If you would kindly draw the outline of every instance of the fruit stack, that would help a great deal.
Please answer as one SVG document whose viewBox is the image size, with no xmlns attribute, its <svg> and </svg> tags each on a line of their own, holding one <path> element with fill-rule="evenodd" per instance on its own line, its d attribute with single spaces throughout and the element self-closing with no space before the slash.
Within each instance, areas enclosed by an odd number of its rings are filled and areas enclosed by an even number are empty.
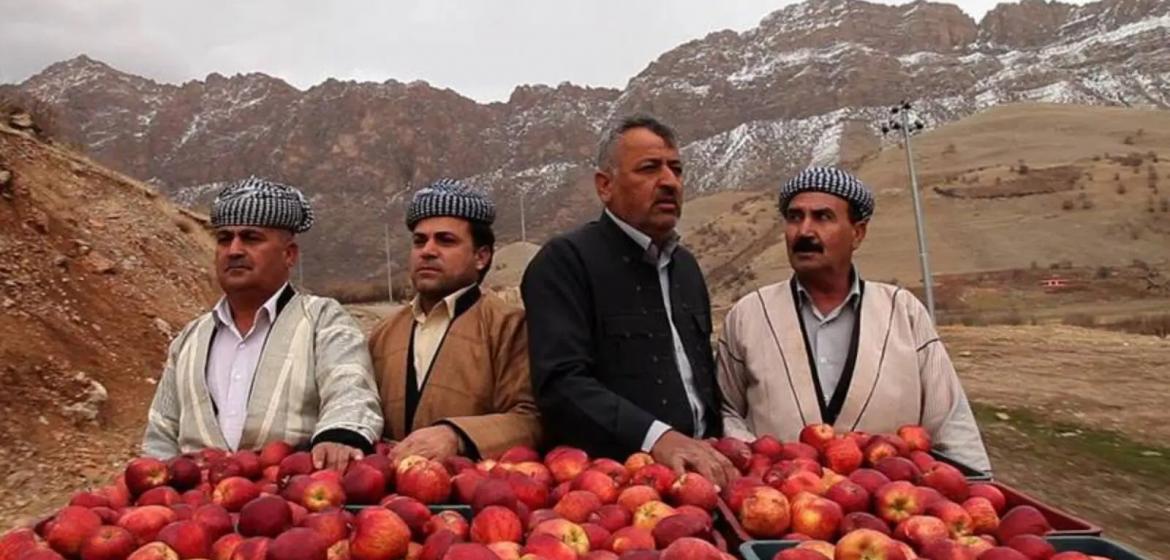
<svg viewBox="0 0 1170 560">
<path fill-rule="evenodd" d="M 892 435 L 872 435 L 856 432 L 836 434 L 830 425 L 812 425 L 801 431 L 798 442 L 783 443 L 766 436 L 751 443 L 725 438 L 713 444 L 746 474 L 723 490 L 728 509 L 737 517 L 745 533 L 753 539 L 782 539 L 801 543 L 775 556 L 777 560 L 827 560 L 932 558 L 939 560 L 990 560 L 1079 559 L 1073 552 L 1058 556 L 1044 536 L 1053 531 L 1050 522 L 1040 510 L 1030 505 L 1010 506 L 999 486 L 989 483 L 972 483 L 954 466 L 938 461 L 928 453 L 932 444 L 926 431 L 918 426 L 905 426 Z"/>
<path fill-rule="evenodd" d="M 344 473 L 314 469 L 311 456 L 278 441 L 257 452 L 208 450 L 164 462 L 149 458 L 133 459 L 114 485 L 75 495 L 68 506 L 33 527 L 13 530 L 0 537 L 0 560 L 80 559 L 85 560 L 211 559 L 216 560 L 384 560 L 388 559 L 453 560 L 544 559 L 731 560 L 712 524 L 719 498 L 716 486 L 698 474 L 677 475 L 645 454 L 634 454 L 624 464 L 608 459 L 591 460 L 583 451 L 565 447 L 554 449 L 543 458 L 527 447 L 510 450 L 497 460 L 473 461 L 460 457 L 438 463 L 415 455 L 393 464 L 387 448 L 350 465 Z M 467 515 L 437 505 L 466 504 Z"/>
</svg>

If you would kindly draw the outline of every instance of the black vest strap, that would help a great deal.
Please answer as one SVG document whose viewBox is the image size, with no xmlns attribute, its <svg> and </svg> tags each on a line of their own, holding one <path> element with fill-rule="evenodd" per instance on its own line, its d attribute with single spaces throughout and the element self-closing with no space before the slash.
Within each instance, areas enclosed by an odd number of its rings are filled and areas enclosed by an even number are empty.
<svg viewBox="0 0 1170 560">
<path fill-rule="evenodd" d="M 855 319 L 851 334 L 850 344 L 848 352 L 839 381 L 831 398 L 827 403 L 824 394 L 816 363 L 816 359 L 812 351 L 800 306 L 799 294 L 795 276 L 790 283 L 793 301 L 796 308 L 796 313 L 800 326 L 810 370 L 823 423 L 831 425 L 835 423 L 840 413 L 850 388 L 856 362 L 860 329 L 862 319 L 861 312 L 862 308 L 861 299 L 864 295 L 865 283 L 859 279 L 859 298 L 855 305 Z"/>
</svg>

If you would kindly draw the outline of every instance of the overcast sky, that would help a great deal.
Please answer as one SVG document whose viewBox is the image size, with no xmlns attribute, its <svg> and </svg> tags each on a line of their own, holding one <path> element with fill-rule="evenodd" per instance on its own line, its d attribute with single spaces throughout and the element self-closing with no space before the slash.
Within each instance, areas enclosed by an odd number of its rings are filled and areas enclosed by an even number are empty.
<svg viewBox="0 0 1170 560">
<path fill-rule="evenodd" d="M 679 44 L 721 29 L 745 30 L 755 26 L 762 17 L 794 0 L 245 0 L 0 0 L 0 83 L 22 81 L 52 63 L 84 53 L 124 71 L 165 82 L 179 83 L 215 72 L 226 75 L 256 71 L 279 77 L 303 90 L 330 77 L 371 81 L 422 79 L 481 101 L 505 100 L 516 85 L 530 83 L 556 84 L 562 82 L 619 88 L 662 53 Z M 959 0 L 960 7 L 977 19 L 998 2 L 993 0 Z"/>
</svg>

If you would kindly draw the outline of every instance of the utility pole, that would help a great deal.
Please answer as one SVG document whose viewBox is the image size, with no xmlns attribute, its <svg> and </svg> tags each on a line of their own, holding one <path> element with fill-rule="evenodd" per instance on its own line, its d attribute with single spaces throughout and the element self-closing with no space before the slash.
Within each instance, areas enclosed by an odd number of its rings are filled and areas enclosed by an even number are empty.
<svg viewBox="0 0 1170 560">
<path fill-rule="evenodd" d="M 911 134 L 923 130 L 924 124 L 915 117 L 911 122 L 911 113 L 912 105 L 908 102 L 904 101 L 890 109 L 891 115 L 890 121 L 882 126 L 882 131 L 884 135 L 892 131 L 899 131 L 905 148 L 908 172 L 910 178 L 912 199 L 915 216 L 920 263 L 927 309 L 932 319 L 935 320 L 935 309 L 933 293 L 933 282 L 929 264 L 927 241 L 924 222 L 924 218 L 914 163 L 911 142 Z"/>
<path fill-rule="evenodd" d="M 521 238 L 521 242 L 526 242 L 526 231 L 525 208 L 525 198 L 527 187 L 522 187 L 520 191 L 520 216 Z"/>
<path fill-rule="evenodd" d="M 390 227 L 388 219 L 384 225 L 384 242 L 386 263 L 388 296 L 388 301 L 392 303 L 394 302 L 393 286 L 393 273 L 391 256 L 390 237 Z"/>
</svg>

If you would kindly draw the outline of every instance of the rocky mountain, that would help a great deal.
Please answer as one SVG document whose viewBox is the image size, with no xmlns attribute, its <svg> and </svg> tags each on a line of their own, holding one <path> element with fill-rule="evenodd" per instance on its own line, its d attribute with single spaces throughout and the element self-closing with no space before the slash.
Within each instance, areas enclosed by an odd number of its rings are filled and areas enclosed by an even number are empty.
<svg viewBox="0 0 1170 560">
<path fill-rule="evenodd" d="M 149 182 L 184 203 L 204 206 L 220 182 L 256 173 L 304 186 L 321 210 L 323 224 L 306 238 L 309 283 L 339 278 L 358 279 L 383 274 L 383 227 L 389 221 L 398 252 L 406 251 L 401 222 L 403 193 L 414 185 L 441 176 L 463 177 L 492 192 L 501 206 L 499 232 L 505 240 L 519 237 L 519 196 L 524 195 L 529 238 L 536 239 L 596 214 L 589 169 L 599 132 L 607 122 L 634 111 L 650 111 L 676 124 L 682 136 L 692 193 L 761 188 L 810 163 L 849 163 L 881 144 L 877 127 L 892 103 L 912 98 L 927 125 L 952 121 L 1001 103 L 1027 101 L 1170 108 L 1170 0 L 1105 0 L 1080 6 L 1035 0 L 998 6 L 977 23 L 954 5 L 926 2 L 889 6 L 854 0 L 810 0 L 772 13 L 746 32 L 720 31 L 665 52 L 619 91 L 570 85 L 518 87 L 507 102 L 482 104 L 423 82 L 356 83 L 330 80 L 303 91 L 263 74 L 209 77 L 180 85 L 162 84 L 124 73 L 84 56 L 54 65 L 19 85 L 20 89 L 59 108 L 67 139 L 84 147 L 97 160 Z"/>
</svg>

